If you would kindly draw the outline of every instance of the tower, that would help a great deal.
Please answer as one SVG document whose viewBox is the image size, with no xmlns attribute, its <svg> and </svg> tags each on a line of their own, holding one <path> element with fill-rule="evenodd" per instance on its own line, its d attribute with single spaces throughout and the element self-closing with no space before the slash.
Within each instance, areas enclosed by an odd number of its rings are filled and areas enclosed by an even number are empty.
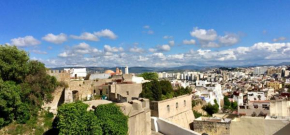
<svg viewBox="0 0 290 135">
<path fill-rule="evenodd" d="M 125 74 L 129 74 L 129 70 L 127 65 L 125 68 Z"/>
</svg>

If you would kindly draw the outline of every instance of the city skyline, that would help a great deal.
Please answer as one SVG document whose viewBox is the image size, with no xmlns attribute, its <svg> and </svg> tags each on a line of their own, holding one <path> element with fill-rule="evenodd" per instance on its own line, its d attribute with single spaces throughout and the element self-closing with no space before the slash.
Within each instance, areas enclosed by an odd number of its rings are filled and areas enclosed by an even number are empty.
<svg viewBox="0 0 290 135">
<path fill-rule="evenodd" d="M 231 66 L 238 66 L 260 64 L 277 64 L 283 62 L 289 62 L 290 55 L 290 43 L 288 39 L 290 31 L 289 16 L 288 12 L 290 7 L 289 1 L 241 1 L 237 2 L 227 1 L 180 1 L 176 2 L 170 1 L 75 1 L 52 1 L 48 2 L 42 1 L 2 1 L 0 4 L 2 11 L 0 14 L 1 19 L 0 28 L 0 44 L 4 44 L 15 45 L 29 52 L 31 58 L 45 63 L 47 67 L 84 66 L 110 67 L 119 66 L 171 67 L 187 65 L 206 66 L 220 65 Z"/>
</svg>

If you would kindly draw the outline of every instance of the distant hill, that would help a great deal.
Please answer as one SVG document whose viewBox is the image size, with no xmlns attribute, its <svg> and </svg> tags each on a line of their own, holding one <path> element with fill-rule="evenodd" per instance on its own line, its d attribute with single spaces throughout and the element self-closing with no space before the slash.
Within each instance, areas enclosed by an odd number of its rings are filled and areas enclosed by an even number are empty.
<svg viewBox="0 0 290 135">
<path fill-rule="evenodd" d="M 173 72 L 192 71 L 202 71 L 213 68 L 230 68 L 243 67 L 247 67 L 266 66 L 275 66 L 290 65 L 290 62 L 282 62 L 282 63 L 270 65 L 271 64 L 267 65 L 258 64 L 239 66 L 230 66 L 232 67 L 226 66 L 217 65 L 211 66 L 205 66 L 187 65 L 175 67 L 129 67 L 129 71 L 130 73 L 134 73 L 153 72 Z M 106 70 L 111 70 L 115 71 L 116 69 L 116 67 L 86 67 L 88 72 L 94 73 L 97 72 L 103 73 Z M 62 70 L 64 67 L 59 67 L 55 68 L 51 68 L 51 69 L 56 70 Z M 124 72 L 125 67 L 117 67 L 120 69 Z M 72 67 L 65 67 L 66 68 L 74 68 Z"/>
</svg>

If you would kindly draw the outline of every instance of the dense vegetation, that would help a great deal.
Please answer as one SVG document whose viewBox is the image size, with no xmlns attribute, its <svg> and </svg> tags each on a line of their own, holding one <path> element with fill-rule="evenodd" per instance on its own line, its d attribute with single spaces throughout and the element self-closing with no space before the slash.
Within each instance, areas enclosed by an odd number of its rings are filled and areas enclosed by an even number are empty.
<svg viewBox="0 0 290 135">
<path fill-rule="evenodd" d="M 153 72 L 145 72 L 137 76 L 142 77 L 146 80 L 158 80 L 158 74 Z"/>
<path fill-rule="evenodd" d="M 50 76 L 46 74 L 46 69 L 43 63 L 33 60 L 29 60 L 29 56 L 25 51 L 21 50 L 14 46 L 0 45 L 0 128 L 5 126 L 14 121 L 18 123 L 26 123 L 30 119 L 38 115 L 37 113 L 44 101 L 47 102 L 51 101 L 53 98 L 51 94 L 57 86 L 57 82 L 55 78 Z"/>
<path fill-rule="evenodd" d="M 75 134 L 98 135 L 123 135 L 127 134 L 128 130 L 128 124 L 127 126 L 128 117 L 124 115 L 121 111 L 119 107 L 114 104 L 109 104 L 101 105 L 97 106 L 95 110 L 93 111 L 87 111 L 88 105 L 83 103 L 79 100 L 78 102 L 66 104 L 61 105 L 58 109 L 58 114 L 56 118 L 56 126 L 60 135 Z"/>
<path fill-rule="evenodd" d="M 209 103 L 201 108 L 203 109 L 203 110 L 207 112 L 208 115 L 212 116 L 212 114 L 217 113 L 219 109 L 219 106 L 216 99 L 215 101 L 214 99 L 214 103 L 216 104 L 212 105 L 213 104 Z"/>
<path fill-rule="evenodd" d="M 159 80 L 152 80 L 152 81 L 145 83 L 142 84 L 143 89 L 141 93 L 140 92 L 140 97 L 142 97 L 150 99 L 152 101 L 159 101 L 186 94 L 190 94 L 191 92 L 191 88 L 187 87 L 188 88 L 179 87 L 178 90 L 173 90 L 172 86 L 170 82 L 165 80 L 157 81 Z"/>
<path fill-rule="evenodd" d="M 224 105 L 223 109 L 226 110 L 236 110 L 237 108 L 237 102 L 230 102 L 227 96 L 225 96 L 224 99 Z"/>
</svg>

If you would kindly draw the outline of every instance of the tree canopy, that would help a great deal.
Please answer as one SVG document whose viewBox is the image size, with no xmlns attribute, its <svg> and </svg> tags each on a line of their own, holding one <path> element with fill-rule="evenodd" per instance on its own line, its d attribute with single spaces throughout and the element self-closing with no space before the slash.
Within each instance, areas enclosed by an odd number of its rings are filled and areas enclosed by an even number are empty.
<svg viewBox="0 0 290 135">
<path fill-rule="evenodd" d="M 106 104 L 97 106 L 94 111 L 87 111 L 88 105 L 79 101 L 78 101 L 74 103 L 65 104 L 61 105 L 58 109 L 58 114 L 56 118 L 56 124 L 60 135 L 75 134 L 83 134 L 106 135 L 126 135 L 128 131 L 128 117 L 123 114 L 119 107 L 112 103 L 110 104 Z"/>
<path fill-rule="evenodd" d="M 212 114 L 217 113 L 219 109 L 219 105 L 217 104 L 217 100 L 214 100 L 214 105 L 213 105 L 209 103 L 201 108 L 203 109 L 203 110 L 207 112 L 208 115 L 212 116 Z"/>
<path fill-rule="evenodd" d="M 50 76 L 46 74 L 46 69 L 43 63 L 38 61 L 30 60 L 27 51 L 19 50 L 16 46 L 0 45 L 0 128 L 11 123 L 14 119 L 19 123 L 26 123 L 26 121 L 30 119 L 31 116 L 36 116 L 38 111 L 44 101 L 48 102 L 53 100 L 51 94 L 57 86 L 58 84 L 55 78 Z"/>
<path fill-rule="evenodd" d="M 191 90 L 188 86 L 187 88 L 179 87 L 178 90 L 173 90 L 172 86 L 170 82 L 166 80 L 159 81 L 155 80 L 152 80 L 152 81 L 145 83 L 142 84 L 142 92 L 140 93 L 140 97 L 148 98 L 149 100 L 154 101 L 159 101 L 182 95 L 189 94 L 191 93 Z"/>
<path fill-rule="evenodd" d="M 158 74 L 154 72 L 147 72 L 140 74 L 139 77 L 142 77 L 146 80 L 158 80 Z"/>
</svg>

